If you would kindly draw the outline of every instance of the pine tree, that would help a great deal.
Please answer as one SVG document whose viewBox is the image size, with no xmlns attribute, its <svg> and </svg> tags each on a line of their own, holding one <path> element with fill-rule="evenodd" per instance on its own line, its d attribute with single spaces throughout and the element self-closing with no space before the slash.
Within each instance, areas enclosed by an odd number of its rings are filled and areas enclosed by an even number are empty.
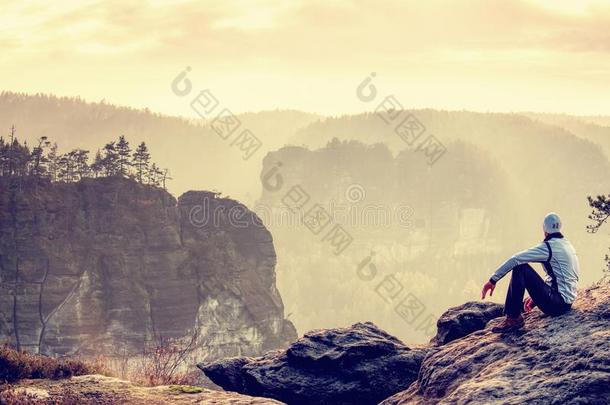
<svg viewBox="0 0 610 405">
<path fill-rule="evenodd" d="M 16 130 L 14 125 L 13 125 L 10 130 L 8 146 L 7 151 L 7 160 L 8 172 L 8 176 L 12 176 L 14 168 L 14 159 L 13 146 L 15 142 L 15 134 Z"/>
<path fill-rule="evenodd" d="M 139 182 L 143 183 L 146 176 L 149 170 L 150 155 L 147 146 L 143 141 L 137 148 L 133 155 L 132 163 L 136 170 L 136 177 Z"/>
<path fill-rule="evenodd" d="M 131 165 L 130 158 L 131 154 L 131 150 L 129 146 L 129 142 L 125 139 L 124 135 L 121 135 L 117 144 L 116 145 L 116 151 L 118 155 L 117 163 L 118 163 L 118 174 L 125 177 L 129 176 L 129 169 Z"/>
<path fill-rule="evenodd" d="M 8 176 L 8 153 L 9 147 L 2 136 L 0 136 L 0 176 Z"/>
<path fill-rule="evenodd" d="M 17 138 L 13 138 L 13 141 L 11 145 L 9 150 L 10 154 L 10 166 L 11 170 L 9 175 L 21 176 L 25 176 L 29 174 L 29 168 L 31 160 L 31 153 L 28 146 L 26 142 L 22 145 L 19 142 Z"/>
<path fill-rule="evenodd" d="M 119 173 L 118 162 L 118 154 L 115 146 L 115 142 L 110 142 L 104 146 L 104 156 L 102 160 L 102 166 L 107 177 L 114 176 Z"/>
<path fill-rule="evenodd" d="M 59 156 L 57 152 L 58 147 L 56 142 L 51 147 L 49 153 L 47 157 L 48 161 L 48 175 L 51 181 L 57 181 L 59 165 Z"/>
<path fill-rule="evenodd" d="M 88 164 L 88 157 L 89 151 L 80 149 L 78 149 L 73 151 L 75 181 L 77 181 L 87 177 L 89 177 L 91 170 Z"/>
<path fill-rule="evenodd" d="M 64 182 L 70 182 L 74 181 L 75 176 L 74 174 L 75 170 L 75 166 L 74 151 L 72 151 L 67 153 L 60 156 L 58 162 L 58 180 Z"/>
<path fill-rule="evenodd" d="M 58 180 L 66 182 L 75 182 L 90 176 L 91 171 L 88 162 L 88 151 L 80 149 L 75 149 L 63 155 L 59 158 Z"/>
<path fill-rule="evenodd" d="M 44 151 L 51 145 L 46 136 L 44 136 L 38 139 L 38 145 L 34 147 L 31 153 L 31 162 L 30 175 L 38 177 L 42 177 L 46 174 L 47 170 L 47 165 L 49 162 L 48 158 L 44 155 Z"/>
<path fill-rule="evenodd" d="M 104 167 L 103 166 L 103 159 L 100 150 L 98 149 L 95 156 L 94 161 L 91 166 L 91 171 L 94 177 L 95 178 L 100 177 L 99 176 L 103 171 Z"/>
<path fill-rule="evenodd" d="M 32 158 L 32 156 L 26 142 L 22 145 L 15 136 L 16 130 L 14 126 L 10 128 L 8 143 L 3 139 L 0 145 L 0 152 L 1 174 L 4 176 L 28 176 Z"/>
</svg>

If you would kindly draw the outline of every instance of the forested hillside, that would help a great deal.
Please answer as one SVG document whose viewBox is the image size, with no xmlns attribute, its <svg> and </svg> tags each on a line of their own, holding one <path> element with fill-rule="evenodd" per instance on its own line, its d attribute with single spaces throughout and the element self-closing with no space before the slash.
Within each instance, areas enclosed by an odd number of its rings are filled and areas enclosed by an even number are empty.
<svg viewBox="0 0 610 405">
<path fill-rule="evenodd" d="M 190 189 L 216 189 L 245 202 L 253 201 L 258 192 L 258 175 L 262 158 L 266 152 L 282 146 L 284 142 L 297 128 L 317 119 L 316 115 L 287 110 L 244 114 L 238 116 L 242 128 L 250 130 L 261 142 L 261 146 L 250 159 L 244 160 L 244 151 L 230 139 L 225 140 L 212 130 L 209 122 L 165 116 L 148 111 L 116 106 L 104 102 L 94 103 L 86 102 L 79 98 L 58 97 L 41 94 L 31 95 L 4 92 L 0 93 L 0 135 L 8 137 L 12 124 L 16 129 L 16 136 L 33 146 L 41 136 L 58 143 L 60 154 L 73 149 L 88 150 L 92 158 L 105 143 L 122 135 L 131 140 L 144 141 L 155 154 L 155 159 L 159 167 L 170 169 L 169 176 L 173 178 L 168 184 L 168 188 L 172 193 L 179 194 Z M 185 101 L 185 115 L 197 116 Z"/>
</svg>

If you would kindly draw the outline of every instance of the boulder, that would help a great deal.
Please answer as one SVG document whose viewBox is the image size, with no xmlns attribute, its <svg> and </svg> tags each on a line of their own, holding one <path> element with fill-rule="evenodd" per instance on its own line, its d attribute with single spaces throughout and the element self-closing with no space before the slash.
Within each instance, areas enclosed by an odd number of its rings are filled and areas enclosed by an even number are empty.
<svg viewBox="0 0 610 405">
<path fill-rule="evenodd" d="M 502 316 L 503 312 L 503 306 L 495 303 L 487 302 L 469 302 L 462 305 L 451 308 L 442 314 L 437 323 L 437 334 L 430 342 L 436 345 L 443 345 L 467 335 L 478 330 L 484 329 L 487 323 L 492 319 Z"/>
<path fill-rule="evenodd" d="M 416 378 L 426 350 L 421 348 L 409 348 L 399 340 L 383 331 L 368 321 L 343 328 L 311 331 L 284 350 L 272 351 L 259 358 L 235 358 L 197 365 L 212 381 L 227 390 L 255 396 L 273 398 L 291 404 L 375 404 L 387 397 L 408 387 Z"/>
</svg>

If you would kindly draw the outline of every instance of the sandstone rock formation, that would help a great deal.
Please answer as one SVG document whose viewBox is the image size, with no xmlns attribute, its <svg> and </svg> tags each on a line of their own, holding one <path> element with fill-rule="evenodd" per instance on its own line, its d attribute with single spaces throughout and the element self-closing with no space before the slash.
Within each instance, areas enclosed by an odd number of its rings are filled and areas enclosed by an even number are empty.
<svg viewBox="0 0 610 405">
<path fill-rule="evenodd" d="M 453 403 L 473 404 L 494 403 L 520 404 L 524 403 L 543 404 L 610 404 L 610 284 L 606 283 L 581 291 L 571 312 L 556 318 L 546 316 L 536 309 L 526 317 L 526 328 L 520 333 L 501 335 L 491 333 L 491 329 L 499 320 L 492 321 L 485 329 L 456 340 L 446 345 L 430 349 L 422 365 L 417 381 L 406 390 L 384 401 L 382 405 Z"/>
<path fill-rule="evenodd" d="M 230 391 L 235 391 L 249 395 L 273 398 L 291 404 L 374 404 L 409 386 L 416 378 L 425 350 L 418 348 L 411 349 L 395 338 L 368 322 L 356 324 L 350 327 L 309 332 L 284 351 L 273 351 L 259 358 L 235 358 L 198 365 L 213 382 Z"/>
<path fill-rule="evenodd" d="M 439 345 L 443 345 L 452 341 L 463 337 L 475 331 L 483 329 L 490 320 L 502 316 L 503 312 L 503 306 L 501 305 L 489 302 L 469 302 L 465 304 L 451 308 L 441 315 L 437 322 L 437 335 L 432 339 L 431 343 Z"/>
<path fill-rule="evenodd" d="M 211 359 L 239 355 L 254 355 L 286 345 L 297 337 L 295 329 L 283 316 L 283 304 L 275 285 L 275 252 L 271 235 L 254 214 L 238 202 L 209 192 L 188 192 L 176 200 L 165 191 L 120 178 L 87 179 L 78 183 L 58 184 L 27 178 L 9 179 L 0 177 L 0 338 L 20 348 L 47 354 L 105 354 L 139 352 L 144 344 L 160 337 L 182 339 L 195 337 L 200 357 Z"/>
</svg>

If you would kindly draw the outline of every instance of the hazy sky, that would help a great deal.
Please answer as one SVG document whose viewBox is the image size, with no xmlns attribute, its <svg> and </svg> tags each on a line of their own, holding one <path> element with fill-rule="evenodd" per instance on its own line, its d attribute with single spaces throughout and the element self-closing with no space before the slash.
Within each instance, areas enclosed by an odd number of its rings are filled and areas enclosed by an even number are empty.
<svg viewBox="0 0 610 405">
<path fill-rule="evenodd" d="M 149 108 L 164 113 L 193 116 L 187 101 L 170 92 L 170 81 L 187 66 L 193 67 L 190 76 L 195 89 L 210 88 L 223 105 L 236 112 L 288 108 L 331 114 L 371 110 L 376 106 L 358 101 L 354 89 L 371 72 L 376 72 L 375 84 L 382 96 L 394 94 L 405 107 L 426 107 L 488 111 L 518 111 L 525 110 L 610 115 L 610 1 L 547 0 L 509 1 L 505 0 L 349 1 L 267 1 L 229 0 L 207 1 L 0 1 L 0 89 L 33 93 L 41 92 L 82 97 L 95 102 L 104 99 L 113 103 Z"/>
</svg>

